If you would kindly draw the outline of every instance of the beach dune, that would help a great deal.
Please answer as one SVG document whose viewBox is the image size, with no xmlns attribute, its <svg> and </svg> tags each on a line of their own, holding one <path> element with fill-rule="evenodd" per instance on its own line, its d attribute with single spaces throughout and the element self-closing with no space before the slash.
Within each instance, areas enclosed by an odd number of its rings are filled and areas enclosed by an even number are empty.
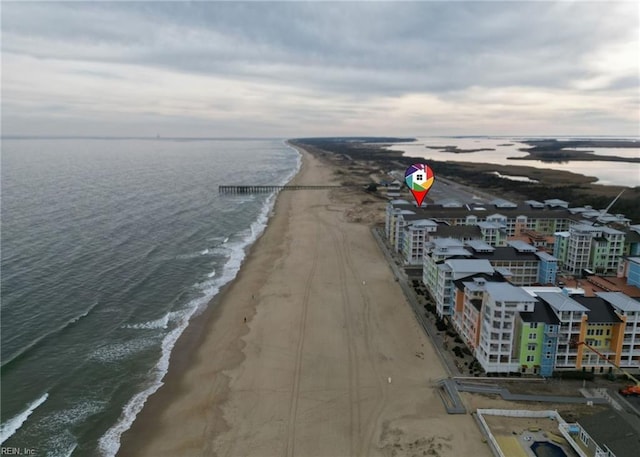
<svg viewBox="0 0 640 457">
<path fill-rule="evenodd" d="M 394 455 L 491 456 L 471 415 L 448 416 L 433 384 L 446 375 L 432 346 L 416 322 L 402 292 L 378 248 L 367 225 L 348 222 L 344 212 L 359 200 L 355 190 L 352 204 L 345 198 L 333 199 L 329 190 L 281 192 L 265 233 L 253 247 L 238 277 L 222 294 L 191 335 L 191 344 L 183 343 L 174 356 L 164 387 L 148 401 L 131 430 L 124 435 L 120 456 L 389 456 Z M 301 184 L 323 184 L 334 181 L 332 168 L 303 151 L 303 167 L 294 182 Z"/>
</svg>

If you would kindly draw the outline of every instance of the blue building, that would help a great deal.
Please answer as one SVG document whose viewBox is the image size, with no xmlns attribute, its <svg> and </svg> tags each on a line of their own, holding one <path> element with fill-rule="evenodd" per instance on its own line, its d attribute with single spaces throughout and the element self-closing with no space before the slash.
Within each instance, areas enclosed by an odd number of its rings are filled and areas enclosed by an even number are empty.
<svg viewBox="0 0 640 457">
<path fill-rule="evenodd" d="M 535 253 L 540 260 L 538 267 L 538 283 L 543 284 L 555 284 L 558 270 L 558 259 L 555 257 L 543 251 L 540 251 Z"/>
<path fill-rule="evenodd" d="M 560 320 L 547 303 L 541 300 L 537 300 L 535 304 L 533 312 L 520 312 L 520 318 L 522 321 L 522 325 L 521 354 L 520 356 L 522 365 L 528 364 L 534 364 L 534 374 L 539 374 L 543 377 L 551 377 L 554 371 L 559 332 Z M 529 352 L 523 352 L 526 348 Z"/>
<path fill-rule="evenodd" d="M 627 284 L 633 286 L 640 287 L 640 257 L 630 257 L 626 260 L 628 260 L 627 280 Z"/>
</svg>

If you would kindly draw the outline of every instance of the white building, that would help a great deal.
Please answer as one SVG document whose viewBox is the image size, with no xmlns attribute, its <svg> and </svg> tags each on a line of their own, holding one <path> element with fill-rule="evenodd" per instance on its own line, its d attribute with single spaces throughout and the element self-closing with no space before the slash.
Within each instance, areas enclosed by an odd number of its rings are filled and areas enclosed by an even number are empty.
<svg viewBox="0 0 640 457">
<path fill-rule="evenodd" d="M 437 223 L 429 219 L 419 219 L 406 222 L 408 223 L 404 228 L 404 233 L 402 237 L 402 253 L 406 265 L 422 265 L 423 261 L 423 254 L 425 242 L 429 239 L 429 233 L 435 233 L 438 227 Z"/>
<path fill-rule="evenodd" d="M 505 282 L 486 282 L 483 286 L 485 290 L 483 297 L 481 317 L 481 327 L 478 346 L 476 350 L 476 358 L 486 372 L 515 372 L 519 370 L 520 363 L 513 339 L 516 313 L 523 312 L 533 312 L 535 305 L 536 299 L 527 293 L 521 288 Z"/>
<path fill-rule="evenodd" d="M 447 259 L 437 265 L 436 270 L 436 275 L 435 288 L 432 293 L 436 303 L 436 309 L 438 316 L 451 316 L 455 299 L 455 289 L 454 280 L 461 279 L 480 273 L 493 274 L 494 270 L 490 263 L 486 260 L 482 259 Z"/>
</svg>

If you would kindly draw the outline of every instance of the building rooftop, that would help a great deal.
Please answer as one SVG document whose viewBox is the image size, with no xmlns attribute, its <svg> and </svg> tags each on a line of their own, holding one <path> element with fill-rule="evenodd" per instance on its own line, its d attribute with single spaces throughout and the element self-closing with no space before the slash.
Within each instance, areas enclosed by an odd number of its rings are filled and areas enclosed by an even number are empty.
<svg viewBox="0 0 640 457">
<path fill-rule="evenodd" d="M 557 199 L 546 199 L 548 200 L 544 200 L 544 204 L 551 207 L 560 207 L 567 208 L 568 206 L 568 202 L 563 200 Z"/>
<path fill-rule="evenodd" d="M 494 270 L 490 263 L 486 260 L 476 259 L 449 259 L 444 262 L 451 268 L 453 280 L 467 277 L 477 273 L 493 273 Z"/>
<path fill-rule="evenodd" d="M 438 224 L 434 221 L 430 219 L 416 219 L 418 220 L 414 220 L 409 224 L 407 228 L 409 229 L 414 228 L 416 229 L 428 227 L 436 227 Z"/>
<path fill-rule="evenodd" d="M 480 238 L 482 235 L 480 230 L 477 225 L 459 225 L 453 226 L 443 225 L 439 225 L 435 233 L 436 236 L 443 236 L 457 238 Z"/>
<path fill-rule="evenodd" d="M 424 211 L 426 217 L 433 218 L 463 218 L 469 215 L 475 215 L 484 219 L 487 215 L 486 206 L 479 210 L 477 206 L 470 209 L 462 206 L 458 207 L 447 207 L 440 204 L 430 204 L 417 208 L 414 204 L 398 199 L 399 203 L 394 203 L 395 199 L 391 201 L 392 207 L 401 209 L 405 206 L 408 210 L 412 208 L 418 211 Z M 509 217 L 515 217 L 520 215 L 541 218 L 558 218 L 575 219 L 576 216 L 572 215 L 566 208 L 560 207 L 535 209 L 527 204 L 522 204 L 515 208 L 501 208 L 500 211 L 505 215 Z"/>
<path fill-rule="evenodd" d="M 539 251 L 535 254 L 543 261 L 558 261 L 558 259 L 552 255 L 546 252 L 542 251 Z"/>
<path fill-rule="evenodd" d="M 473 249 L 477 252 L 493 252 L 496 248 L 481 240 L 471 240 L 465 243 L 465 244 Z"/>
<path fill-rule="evenodd" d="M 485 229 L 500 229 L 504 227 L 503 225 L 497 222 L 489 221 L 482 221 L 477 223 L 478 227 Z"/>
<path fill-rule="evenodd" d="M 509 269 L 505 267 L 495 267 L 495 271 L 501 275 L 506 278 L 508 277 L 512 277 L 513 276 L 513 272 Z"/>
<path fill-rule="evenodd" d="M 491 252 L 473 251 L 474 257 L 483 259 L 494 260 L 527 261 L 539 261 L 539 259 L 534 252 L 521 252 L 512 247 L 496 247 L 494 251 Z"/>
<path fill-rule="evenodd" d="M 614 311 L 614 307 L 600 297 L 595 297 L 575 296 L 575 300 L 589 309 L 588 316 L 588 323 L 618 323 L 622 321 Z"/>
<path fill-rule="evenodd" d="M 536 295 L 542 300 L 549 304 L 556 312 L 587 312 L 589 309 L 570 297 L 560 292 L 538 292 Z"/>
<path fill-rule="evenodd" d="M 435 247 L 438 248 L 453 247 L 457 247 L 464 248 L 464 244 L 461 240 L 449 237 L 435 237 L 432 241 Z"/>
<path fill-rule="evenodd" d="M 607 226 L 602 226 L 601 228 L 603 233 L 614 235 L 623 235 L 624 233 L 623 231 L 617 230 Z"/>
<path fill-rule="evenodd" d="M 621 292 L 596 292 L 596 296 L 601 298 L 610 304 L 615 308 L 625 312 L 640 312 L 640 302 L 628 296 Z"/>
<path fill-rule="evenodd" d="M 541 323 L 556 325 L 560 323 L 560 321 L 549 305 L 545 302 L 541 300 L 537 300 L 535 304 L 533 312 L 520 312 L 520 317 L 524 322 Z"/>
<path fill-rule="evenodd" d="M 439 202 L 442 206 L 444 208 L 462 208 L 463 204 L 459 201 L 454 199 L 444 199 Z"/>
<path fill-rule="evenodd" d="M 465 287 L 474 292 L 484 291 L 486 287 L 484 287 L 487 282 L 505 282 L 504 276 L 496 272 L 492 274 L 482 273 L 474 274 L 461 279 L 454 280 L 454 284 L 459 290 L 464 291 Z"/>
<path fill-rule="evenodd" d="M 544 292 L 562 293 L 563 288 L 552 286 L 523 286 L 522 288 L 528 293 L 533 296 L 538 296 L 539 293 Z M 584 289 L 578 288 L 573 288 L 565 287 L 569 295 L 574 294 L 584 294 Z"/>
<path fill-rule="evenodd" d="M 512 240 L 507 242 L 507 244 L 515 249 L 520 252 L 536 252 L 537 250 L 535 247 L 523 241 L 519 240 Z"/>
<path fill-rule="evenodd" d="M 570 226 L 570 231 L 594 232 L 601 232 L 603 227 L 601 226 L 595 226 L 588 224 L 574 224 Z"/>
<path fill-rule="evenodd" d="M 638 231 L 634 230 L 630 230 L 625 233 L 625 241 L 628 243 L 636 243 L 640 242 L 640 234 Z"/>
<path fill-rule="evenodd" d="M 597 443 L 602 448 L 605 446 L 610 450 L 618 457 L 636 456 L 640 445 L 640 422 L 636 417 L 630 416 L 624 417 L 612 408 L 598 413 L 581 418 L 577 421 Z"/>
<path fill-rule="evenodd" d="M 528 294 L 520 288 L 506 282 L 487 282 L 485 286 L 488 293 L 497 301 L 522 302 L 534 302 L 535 298 Z"/>
<path fill-rule="evenodd" d="M 532 208 L 544 208 L 545 206 L 545 204 L 541 202 L 534 200 L 526 200 L 524 203 L 528 205 Z"/>
<path fill-rule="evenodd" d="M 517 208 L 518 206 L 517 204 L 504 199 L 498 198 L 489 202 L 490 205 L 494 205 L 497 208 Z"/>
</svg>

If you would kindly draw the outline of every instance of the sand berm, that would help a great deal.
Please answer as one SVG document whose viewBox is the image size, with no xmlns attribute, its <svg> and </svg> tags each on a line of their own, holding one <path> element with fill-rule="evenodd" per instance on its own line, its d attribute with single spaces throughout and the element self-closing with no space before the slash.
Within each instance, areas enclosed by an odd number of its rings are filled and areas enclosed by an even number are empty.
<svg viewBox="0 0 640 457">
<path fill-rule="evenodd" d="M 310 456 L 331 457 L 354 456 L 491 456 L 471 415 L 448 415 L 433 384 L 446 374 L 431 344 L 418 325 L 370 231 L 369 225 L 347 221 L 344 213 L 362 198 L 360 191 L 335 199 L 335 189 L 281 192 L 265 232 L 253 246 L 237 278 L 224 291 L 206 313 L 198 317 L 175 348 L 164 386 L 149 399 L 131 429 L 123 435 L 119 456 L 179 457 L 212 456 Z M 331 167 L 302 149 L 303 164 L 292 183 L 312 185 L 336 182 Z"/>
</svg>

